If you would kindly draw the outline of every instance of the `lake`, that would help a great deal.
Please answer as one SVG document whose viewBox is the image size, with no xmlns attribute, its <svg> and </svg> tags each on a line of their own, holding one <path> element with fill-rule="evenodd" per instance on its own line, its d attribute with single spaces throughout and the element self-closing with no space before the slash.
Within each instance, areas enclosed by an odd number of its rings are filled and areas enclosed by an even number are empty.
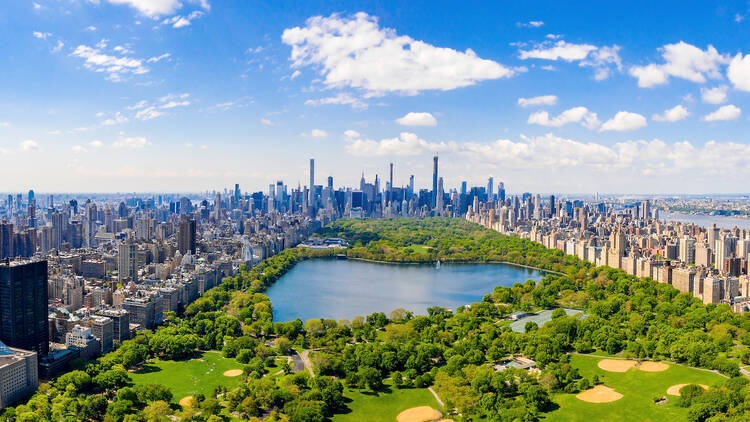
<svg viewBox="0 0 750 422">
<path fill-rule="evenodd" d="M 460 306 L 479 301 L 497 286 L 508 286 L 531 279 L 537 281 L 544 276 L 543 272 L 505 264 L 444 264 L 438 269 L 432 264 L 417 265 L 372 263 L 354 260 L 312 259 L 299 263 L 273 284 L 266 292 L 273 305 L 275 321 L 287 321 L 299 318 L 304 321 L 315 318 L 342 319 L 351 319 L 356 316 L 366 316 L 375 312 L 383 312 L 387 315 L 393 310 L 401 307 L 418 314 L 426 314 L 426 309 L 434 305 L 455 309 Z"/>
</svg>

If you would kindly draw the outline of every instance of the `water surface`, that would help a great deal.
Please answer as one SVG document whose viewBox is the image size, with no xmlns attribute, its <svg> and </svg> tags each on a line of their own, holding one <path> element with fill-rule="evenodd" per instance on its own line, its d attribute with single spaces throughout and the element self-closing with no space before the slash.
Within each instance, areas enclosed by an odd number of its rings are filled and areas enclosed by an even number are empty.
<svg viewBox="0 0 750 422">
<path fill-rule="evenodd" d="M 425 314 L 428 307 L 437 305 L 453 309 L 480 300 L 497 285 L 508 286 L 531 279 L 537 281 L 545 275 L 540 271 L 504 264 L 444 264 L 437 270 L 434 264 L 416 265 L 371 263 L 353 260 L 313 259 L 299 263 L 271 286 L 266 293 L 273 304 L 275 321 L 287 321 L 299 318 L 305 321 L 312 318 L 349 319 L 359 315 L 364 316 L 377 312 L 389 313 L 400 306 L 417 314 Z"/>
<path fill-rule="evenodd" d="M 661 211 L 659 215 L 660 220 L 673 221 L 684 223 L 691 223 L 708 228 L 713 222 L 720 228 L 729 229 L 733 229 L 735 226 L 741 229 L 750 229 L 750 219 L 727 216 L 715 215 L 691 214 L 672 212 L 667 212 Z"/>
</svg>

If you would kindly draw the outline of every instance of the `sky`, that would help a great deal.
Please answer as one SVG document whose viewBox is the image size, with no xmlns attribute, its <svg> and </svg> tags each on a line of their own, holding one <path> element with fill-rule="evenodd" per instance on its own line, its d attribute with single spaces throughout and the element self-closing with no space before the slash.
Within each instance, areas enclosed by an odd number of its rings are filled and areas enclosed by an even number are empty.
<svg viewBox="0 0 750 422">
<path fill-rule="evenodd" d="M 389 163 L 394 163 L 394 185 L 406 185 L 412 173 L 419 188 L 432 186 L 432 155 L 438 155 L 446 188 L 486 185 L 490 175 L 510 192 L 571 193 L 747 193 L 750 166 L 750 3 L 694 1 L 575 2 L 312 1 L 120 0 L 37 0 L 6 2 L 0 15 L 0 134 L 0 189 L 8 191 L 67 192 L 193 192 L 217 190 L 239 183 L 244 191 L 266 190 L 269 184 L 281 179 L 291 188 L 308 183 L 308 161 L 316 159 L 316 184 L 333 175 L 335 185 L 358 186 L 362 173 L 368 181 L 387 175 Z"/>
</svg>

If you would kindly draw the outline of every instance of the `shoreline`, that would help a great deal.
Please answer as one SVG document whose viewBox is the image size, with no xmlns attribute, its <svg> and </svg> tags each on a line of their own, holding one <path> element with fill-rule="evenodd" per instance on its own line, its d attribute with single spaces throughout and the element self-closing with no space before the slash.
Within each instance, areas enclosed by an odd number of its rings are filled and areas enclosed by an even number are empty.
<svg viewBox="0 0 750 422">
<path fill-rule="evenodd" d="M 566 274 L 552 270 L 543 269 L 541 268 L 518 263 L 503 261 L 468 261 L 464 260 L 462 261 L 441 261 L 442 264 L 474 264 L 509 265 L 533 270 L 545 273 L 566 276 Z M 345 259 L 378 264 L 409 265 L 430 265 L 434 263 L 434 261 L 419 262 L 409 262 L 387 261 L 345 256 Z M 341 258 L 335 257 L 336 260 Z"/>
</svg>

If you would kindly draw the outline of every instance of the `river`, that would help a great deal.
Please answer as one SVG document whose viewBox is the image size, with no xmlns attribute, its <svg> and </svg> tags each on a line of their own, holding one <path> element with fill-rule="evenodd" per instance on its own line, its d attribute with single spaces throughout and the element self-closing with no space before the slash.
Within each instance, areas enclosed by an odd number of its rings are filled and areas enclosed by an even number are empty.
<svg viewBox="0 0 750 422">
<path fill-rule="evenodd" d="M 699 226 L 706 227 L 710 227 L 712 223 L 716 223 L 717 227 L 721 228 L 730 229 L 734 228 L 735 226 L 741 229 L 750 229 L 750 219 L 716 215 L 690 214 L 660 211 L 659 216 L 659 220 L 673 221 L 685 223 L 693 223 Z"/>
<path fill-rule="evenodd" d="M 266 292 L 274 307 L 274 321 L 287 321 L 299 318 L 305 321 L 312 318 L 351 319 L 356 316 L 364 316 L 377 312 L 389 313 L 396 308 L 404 308 L 418 314 L 425 314 L 428 307 L 437 305 L 453 309 L 480 300 L 497 285 L 508 286 L 531 279 L 537 281 L 545 274 L 536 270 L 504 264 L 444 264 L 438 269 L 433 265 L 407 265 L 374 263 L 351 260 L 313 259 L 299 263 L 273 284 Z"/>
</svg>

